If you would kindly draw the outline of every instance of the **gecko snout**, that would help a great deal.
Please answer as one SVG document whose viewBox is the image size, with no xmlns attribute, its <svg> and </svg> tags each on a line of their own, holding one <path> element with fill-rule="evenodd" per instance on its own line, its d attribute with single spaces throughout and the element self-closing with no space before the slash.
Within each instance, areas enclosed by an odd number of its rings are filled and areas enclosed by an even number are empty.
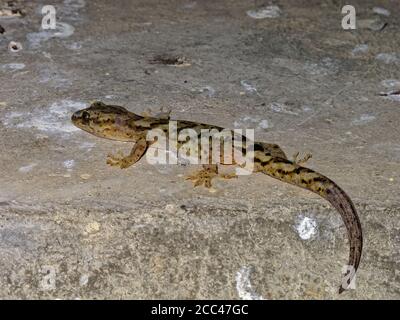
<svg viewBox="0 0 400 320">
<path fill-rule="evenodd" d="M 71 118 L 72 122 L 76 124 L 77 123 L 88 124 L 90 120 L 91 117 L 89 112 L 85 110 L 80 110 L 73 113 L 73 114 Z"/>
<path fill-rule="evenodd" d="M 79 118 L 80 111 L 76 111 L 78 112 L 74 112 L 71 117 L 71 121 L 74 122 Z"/>
</svg>

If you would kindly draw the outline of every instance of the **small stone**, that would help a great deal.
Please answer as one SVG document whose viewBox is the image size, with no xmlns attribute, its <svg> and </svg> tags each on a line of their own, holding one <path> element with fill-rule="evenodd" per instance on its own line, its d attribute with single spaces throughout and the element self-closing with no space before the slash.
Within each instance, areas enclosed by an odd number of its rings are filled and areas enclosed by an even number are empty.
<svg viewBox="0 0 400 320">
<path fill-rule="evenodd" d="M 176 212 L 176 208 L 175 205 L 171 204 L 167 204 L 165 208 L 165 209 L 168 213 L 172 214 Z"/>
<path fill-rule="evenodd" d="M 95 221 L 96 222 L 92 222 L 86 225 L 85 229 L 88 234 L 95 233 L 99 231 L 100 229 L 100 225 L 99 223 Z"/>
<path fill-rule="evenodd" d="M 81 174 L 80 177 L 81 179 L 86 180 L 90 179 L 91 177 L 91 175 L 89 174 Z"/>
<path fill-rule="evenodd" d="M 209 187 L 209 192 L 212 193 L 216 193 L 217 191 L 218 190 L 212 187 L 210 189 Z"/>
</svg>

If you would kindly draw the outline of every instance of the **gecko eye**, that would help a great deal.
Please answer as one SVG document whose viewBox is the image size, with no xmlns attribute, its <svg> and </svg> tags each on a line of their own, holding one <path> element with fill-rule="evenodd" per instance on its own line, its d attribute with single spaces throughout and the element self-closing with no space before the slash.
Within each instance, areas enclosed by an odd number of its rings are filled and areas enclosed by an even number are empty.
<svg viewBox="0 0 400 320">
<path fill-rule="evenodd" d="M 90 119 L 90 114 L 86 111 L 85 110 L 82 114 L 82 117 L 83 121 L 87 123 Z"/>
</svg>

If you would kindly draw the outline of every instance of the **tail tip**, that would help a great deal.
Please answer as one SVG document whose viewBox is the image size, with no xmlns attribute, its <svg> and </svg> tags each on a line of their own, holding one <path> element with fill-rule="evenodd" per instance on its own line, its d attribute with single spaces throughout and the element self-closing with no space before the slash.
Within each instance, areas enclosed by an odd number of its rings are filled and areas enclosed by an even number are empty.
<svg viewBox="0 0 400 320">
<path fill-rule="evenodd" d="M 340 286 L 338 293 L 340 294 L 344 292 L 344 291 L 347 289 L 343 288 L 343 286 Z"/>
</svg>

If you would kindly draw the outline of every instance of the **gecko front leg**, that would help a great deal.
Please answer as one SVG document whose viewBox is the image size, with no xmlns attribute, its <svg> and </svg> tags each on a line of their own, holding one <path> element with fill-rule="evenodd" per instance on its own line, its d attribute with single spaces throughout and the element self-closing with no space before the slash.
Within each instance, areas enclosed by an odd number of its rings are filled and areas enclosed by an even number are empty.
<svg viewBox="0 0 400 320">
<path fill-rule="evenodd" d="M 305 164 L 308 160 L 312 158 L 312 154 L 310 153 L 306 153 L 304 157 L 299 160 L 298 161 L 299 152 L 296 152 L 293 156 L 293 163 L 296 164 L 300 165 Z"/>
<path fill-rule="evenodd" d="M 153 115 L 153 113 L 151 110 L 147 109 L 143 112 L 142 113 L 141 115 L 146 118 L 157 118 L 165 120 L 170 120 L 170 117 L 172 110 L 168 108 L 163 108 L 161 107 L 158 113 L 157 113 Z"/>
<path fill-rule="evenodd" d="M 145 138 L 141 138 L 136 142 L 129 155 L 124 157 L 120 151 L 119 154 L 115 156 L 116 155 L 109 154 L 107 158 L 107 164 L 111 165 L 112 166 L 118 166 L 122 169 L 127 168 L 135 163 L 140 160 L 140 159 L 145 153 L 148 147 L 148 143 Z"/>
</svg>

